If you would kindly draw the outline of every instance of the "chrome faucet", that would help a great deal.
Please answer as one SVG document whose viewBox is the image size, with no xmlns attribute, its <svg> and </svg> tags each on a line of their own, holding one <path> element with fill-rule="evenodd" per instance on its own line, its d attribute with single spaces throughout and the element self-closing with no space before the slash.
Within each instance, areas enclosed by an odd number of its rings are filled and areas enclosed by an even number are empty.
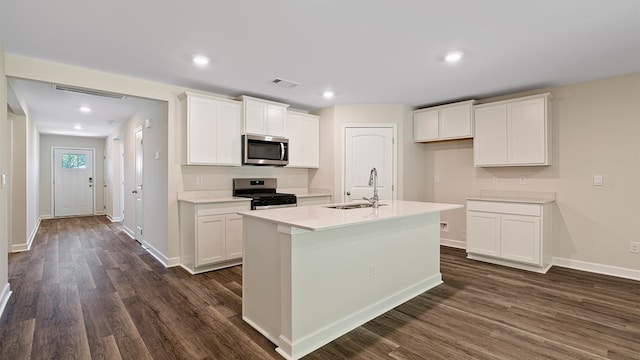
<svg viewBox="0 0 640 360">
<path fill-rule="evenodd" d="M 375 167 L 371 169 L 369 181 L 369 186 L 373 186 L 374 190 L 374 192 L 373 197 L 369 198 L 363 197 L 363 199 L 368 201 L 369 202 L 373 205 L 373 208 L 378 208 L 379 204 L 379 201 L 377 185 L 378 176 L 377 171 Z"/>
</svg>

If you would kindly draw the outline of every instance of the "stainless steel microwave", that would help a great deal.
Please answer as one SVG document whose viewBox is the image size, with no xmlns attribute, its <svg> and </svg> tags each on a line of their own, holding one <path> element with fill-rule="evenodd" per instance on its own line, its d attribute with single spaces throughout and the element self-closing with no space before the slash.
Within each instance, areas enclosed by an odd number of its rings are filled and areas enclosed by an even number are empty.
<svg viewBox="0 0 640 360">
<path fill-rule="evenodd" d="M 247 134 L 242 136 L 242 144 L 243 164 L 248 165 L 259 165 L 286 166 L 288 163 L 288 139 L 281 137 Z"/>
</svg>

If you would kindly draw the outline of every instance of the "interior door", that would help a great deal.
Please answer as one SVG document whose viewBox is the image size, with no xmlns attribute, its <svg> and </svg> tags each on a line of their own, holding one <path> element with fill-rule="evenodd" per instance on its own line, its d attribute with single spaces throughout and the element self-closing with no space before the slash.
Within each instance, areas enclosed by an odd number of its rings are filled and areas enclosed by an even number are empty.
<svg viewBox="0 0 640 360">
<path fill-rule="evenodd" d="M 94 211 L 94 190 L 95 180 L 93 170 L 93 150 L 89 149 L 59 148 L 55 148 L 53 158 L 54 166 L 54 216 L 58 217 L 63 216 L 92 215 Z"/>
<path fill-rule="evenodd" d="M 378 195 L 380 200 L 390 200 L 394 198 L 393 191 L 393 180 L 394 148 L 393 144 L 394 128 L 390 127 L 346 127 L 345 132 L 345 148 L 344 191 L 343 197 L 344 201 L 352 201 L 359 200 L 365 197 L 370 198 L 373 194 L 373 186 L 369 186 L 370 171 L 375 167 L 378 174 Z"/>
<path fill-rule="evenodd" d="M 135 203 L 135 240 L 142 243 L 143 239 L 143 200 L 144 196 L 143 187 L 143 132 L 141 127 L 135 131 L 135 139 L 136 143 L 135 148 L 135 183 L 136 187 L 134 191 L 133 191 L 136 196 Z"/>
</svg>

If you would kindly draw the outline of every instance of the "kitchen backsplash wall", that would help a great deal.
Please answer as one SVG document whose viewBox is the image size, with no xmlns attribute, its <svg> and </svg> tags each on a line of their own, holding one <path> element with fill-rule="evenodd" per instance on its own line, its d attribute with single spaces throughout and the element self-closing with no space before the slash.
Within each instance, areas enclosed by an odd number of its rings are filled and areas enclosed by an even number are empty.
<svg viewBox="0 0 640 360">
<path fill-rule="evenodd" d="M 308 188 L 308 169 L 252 166 L 232 167 L 202 166 L 181 166 L 183 179 L 184 191 L 198 191 L 225 190 L 232 191 L 232 179 L 237 178 L 260 177 L 260 178 L 271 177 L 276 177 L 278 184 L 278 188 Z"/>
</svg>

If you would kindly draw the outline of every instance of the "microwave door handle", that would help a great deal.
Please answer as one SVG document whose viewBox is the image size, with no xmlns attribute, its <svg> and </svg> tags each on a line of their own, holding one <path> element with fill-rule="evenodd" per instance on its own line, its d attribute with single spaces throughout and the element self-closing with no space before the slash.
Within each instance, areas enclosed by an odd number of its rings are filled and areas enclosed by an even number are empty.
<svg viewBox="0 0 640 360">
<path fill-rule="evenodd" d="M 281 152 L 280 156 L 280 160 L 284 160 L 285 152 L 285 148 L 284 143 L 281 142 L 280 144 Z"/>
</svg>

